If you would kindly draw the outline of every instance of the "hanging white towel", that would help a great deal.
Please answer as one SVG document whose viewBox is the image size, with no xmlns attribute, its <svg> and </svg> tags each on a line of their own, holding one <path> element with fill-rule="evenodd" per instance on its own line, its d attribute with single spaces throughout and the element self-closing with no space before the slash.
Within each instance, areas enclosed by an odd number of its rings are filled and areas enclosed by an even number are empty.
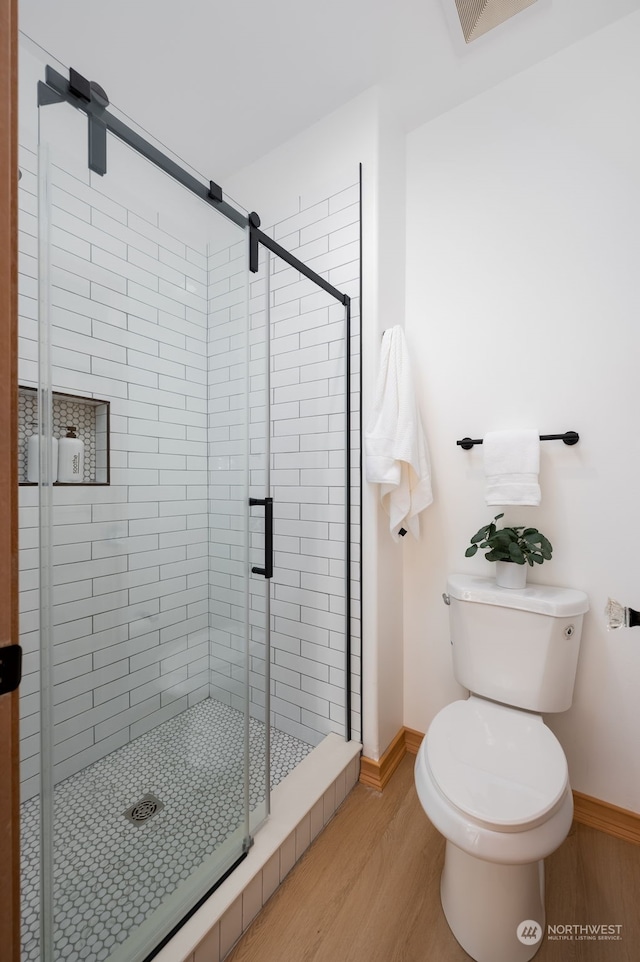
<svg viewBox="0 0 640 962">
<path fill-rule="evenodd" d="M 418 514 L 432 503 L 433 499 L 428 449 L 416 401 L 411 374 L 410 361 L 402 328 L 396 326 L 385 331 L 382 340 L 380 366 L 372 411 L 365 434 L 366 481 L 379 484 L 381 501 L 390 519 L 390 530 L 394 540 L 399 541 L 399 531 L 406 528 L 418 540 L 420 533 Z"/>
<path fill-rule="evenodd" d="M 486 504 L 491 505 L 539 505 L 541 500 L 541 492 L 538 479 L 539 471 L 539 431 L 525 429 L 490 432 L 483 438 L 483 452 L 486 481 Z"/>
</svg>

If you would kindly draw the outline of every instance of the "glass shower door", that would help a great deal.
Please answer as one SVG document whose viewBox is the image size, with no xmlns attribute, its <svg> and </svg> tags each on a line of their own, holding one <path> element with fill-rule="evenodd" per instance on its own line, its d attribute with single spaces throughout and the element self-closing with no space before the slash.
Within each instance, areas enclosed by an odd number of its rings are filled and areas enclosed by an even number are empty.
<svg viewBox="0 0 640 962">
<path fill-rule="evenodd" d="M 250 418 L 250 387 L 263 392 L 267 358 L 264 324 L 250 318 L 246 232 L 111 135 L 107 135 L 107 173 L 102 177 L 87 168 L 87 117 L 64 102 L 40 107 L 39 145 L 33 144 L 33 179 L 37 184 L 39 323 L 21 325 L 21 413 L 23 437 L 40 437 L 38 464 L 30 465 L 25 445 L 21 493 L 26 522 L 24 575 L 33 616 L 25 621 L 24 649 L 33 655 L 33 672 L 25 693 L 40 689 L 39 705 L 25 704 L 31 736 L 24 755 L 26 924 L 24 960 L 141 961 L 247 851 L 251 833 L 268 809 L 268 686 L 259 713 L 249 689 L 259 683 L 259 652 L 249 650 L 258 633 L 268 645 L 268 603 L 249 603 L 266 595 L 267 580 L 260 574 L 265 505 L 249 509 L 249 497 L 265 500 L 267 446 L 255 433 L 268 423 L 267 393 L 260 417 Z M 56 478 L 66 440 L 82 440 L 81 479 L 72 484 Z M 47 439 L 58 438 L 58 458 Z"/>
</svg>

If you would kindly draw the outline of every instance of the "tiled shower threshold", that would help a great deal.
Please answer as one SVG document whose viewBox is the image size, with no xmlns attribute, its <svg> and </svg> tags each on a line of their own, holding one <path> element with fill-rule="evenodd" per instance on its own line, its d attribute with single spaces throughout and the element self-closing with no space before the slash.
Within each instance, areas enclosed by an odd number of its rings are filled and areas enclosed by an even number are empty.
<svg viewBox="0 0 640 962">
<path fill-rule="evenodd" d="M 61 783 L 55 789 L 55 822 L 56 958 L 68 962 L 105 962 L 148 915 L 236 828 L 243 789 L 242 751 L 243 715 L 215 701 L 206 700 Z M 190 959 L 200 943 L 216 941 L 217 955 L 231 947 L 256 904 L 260 907 L 356 781 L 359 746 L 330 735 L 316 749 L 287 734 L 271 729 L 272 816 L 258 833 L 250 854 L 159 955 L 158 959 Z M 38 936 L 39 867 L 37 798 L 23 803 L 23 962 L 39 962 Z M 150 793 L 164 806 L 143 825 L 134 824 L 124 812 Z M 255 749 L 263 739 L 263 726 L 251 719 L 250 738 Z M 252 780 L 252 809 L 260 800 L 262 780 L 257 769 Z M 207 962 L 215 956 L 207 949 Z"/>
<path fill-rule="evenodd" d="M 332 817 L 359 778 L 361 745 L 331 733 L 299 763 L 296 767 L 273 791 L 271 797 L 271 816 L 255 837 L 255 842 L 247 857 L 155 957 L 153 962 L 222 962 L 294 865 Z"/>
</svg>

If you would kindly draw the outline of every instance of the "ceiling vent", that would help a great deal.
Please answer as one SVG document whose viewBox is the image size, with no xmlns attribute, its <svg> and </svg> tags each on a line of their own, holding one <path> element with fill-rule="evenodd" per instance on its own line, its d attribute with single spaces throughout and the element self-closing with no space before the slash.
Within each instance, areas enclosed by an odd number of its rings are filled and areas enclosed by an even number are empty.
<svg viewBox="0 0 640 962">
<path fill-rule="evenodd" d="M 465 40 L 469 43 L 533 4 L 537 0 L 455 0 Z"/>
</svg>

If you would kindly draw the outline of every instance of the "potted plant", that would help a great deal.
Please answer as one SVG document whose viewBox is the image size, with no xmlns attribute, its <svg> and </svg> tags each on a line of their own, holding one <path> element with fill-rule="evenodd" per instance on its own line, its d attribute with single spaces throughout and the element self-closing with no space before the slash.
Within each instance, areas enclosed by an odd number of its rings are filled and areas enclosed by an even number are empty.
<svg viewBox="0 0 640 962">
<path fill-rule="evenodd" d="M 470 545 L 465 552 L 465 557 L 473 557 L 479 548 L 486 549 L 485 559 L 496 563 L 496 583 L 503 587 L 524 587 L 526 581 L 527 565 L 541 564 L 552 557 L 552 546 L 548 539 L 535 528 L 522 526 L 508 526 L 498 529 L 495 523 L 505 516 L 501 512 L 491 522 L 480 529 L 472 536 Z"/>
</svg>

